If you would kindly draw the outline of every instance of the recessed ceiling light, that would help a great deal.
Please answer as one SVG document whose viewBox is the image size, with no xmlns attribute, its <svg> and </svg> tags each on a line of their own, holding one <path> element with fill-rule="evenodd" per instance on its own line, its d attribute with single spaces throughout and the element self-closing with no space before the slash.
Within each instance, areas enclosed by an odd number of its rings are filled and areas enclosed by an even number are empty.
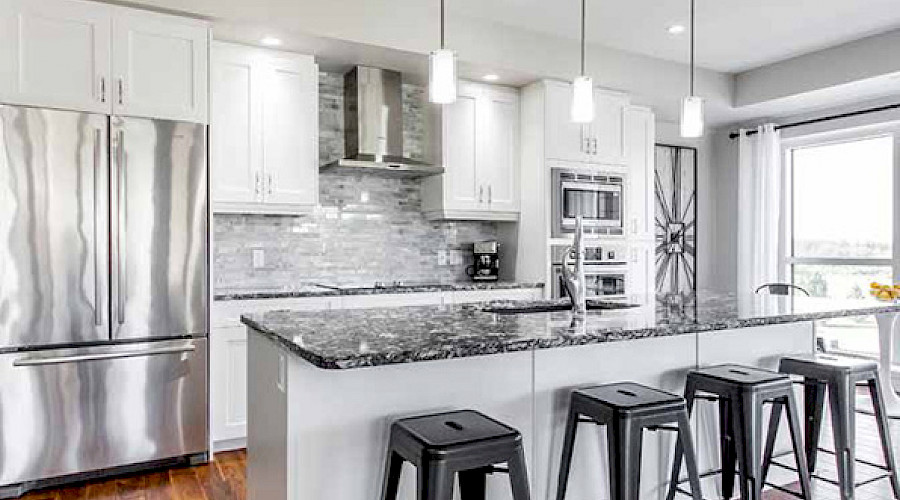
<svg viewBox="0 0 900 500">
<path fill-rule="evenodd" d="M 261 44 L 268 46 L 278 46 L 282 44 L 282 42 L 279 38 L 271 36 L 264 36 L 260 41 Z"/>
<path fill-rule="evenodd" d="M 499 80 L 499 76 L 496 74 L 487 74 L 483 76 L 483 79 L 487 81 L 495 81 Z"/>
<path fill-rule="evenodd" d="M 674 25 L 670 25 L 667 29 L 667 32 L 672 35 L 678 35 L 682 34 L 686 31 L 686 27 L 684 25 L 678 24 L 672 24 Z"/>
</svg>

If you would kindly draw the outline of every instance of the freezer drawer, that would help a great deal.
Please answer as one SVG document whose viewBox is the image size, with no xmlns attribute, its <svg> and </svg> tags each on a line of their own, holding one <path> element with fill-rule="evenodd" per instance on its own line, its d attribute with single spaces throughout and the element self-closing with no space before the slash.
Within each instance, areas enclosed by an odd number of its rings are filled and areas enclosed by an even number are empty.
<svg viewBox="0 0 900 500">
<path fill-rule="evenodd" d="M 160 459 L 205 452 L 208 447 L 207 412 L 207 339 L 193 339 L 124 344 L 85 348 L 23 352 L 0 355 L 0 486 Z"/>
</svg>

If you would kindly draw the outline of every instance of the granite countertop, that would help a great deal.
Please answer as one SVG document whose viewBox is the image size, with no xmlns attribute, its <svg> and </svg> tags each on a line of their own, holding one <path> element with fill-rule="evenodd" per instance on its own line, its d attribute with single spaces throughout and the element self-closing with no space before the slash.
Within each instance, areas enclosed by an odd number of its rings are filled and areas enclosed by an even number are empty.
<svg viewBox="0 0 900 500">
<path fill-rule="evenodd" d="M 306 283 L 291 287 L 285 287 L 265 289 L 256 288 L 240 289 L 216 289 L 214 296 L 215 301 L 285 298 L 321 297 L 332 296 L 423 293 L 431 292 L 517 289 L 543 288 L 545 284 L 534 282 L 465 282 L 425 283 L 349 284 L 332 284 Z"/>
<path fill-rule="evenodd" d="M 520 302 L 498 301 L 478 304 L 319 311 L 314 312 L 278 311 L 241 316 L 244 323 L 264 335 L 280 343 L 314 365 L 326 369 L 346 369 L 530 350 L 629 340 L 850 316 L 858 316 L 900 311 L 900 303 L 880 302 L 870 299 L 838 301 L 818 298 L 702 293 L 690 296 L 666 295 L 630 298 L 632 303 L 650 304 L 629 309 L 590 311 L 583 319 L 575 318 L 570 311 L 504 314 L 485 311 L 490 307 L 524 305 Z"/>
</svg>

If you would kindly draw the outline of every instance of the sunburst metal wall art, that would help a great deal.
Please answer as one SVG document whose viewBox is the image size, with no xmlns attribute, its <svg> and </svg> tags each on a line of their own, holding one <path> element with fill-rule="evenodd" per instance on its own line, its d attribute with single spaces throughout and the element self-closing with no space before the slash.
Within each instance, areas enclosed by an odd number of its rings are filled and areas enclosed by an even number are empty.
<svg viewBox="0 0 900 500">
<path fill-rule="evenodd" d="M 656 291 L 660 293 L 696 293 L 696 223 L 697 217 L 696 194 L 696 169 L 697 151 L 693 148 L 657 144 L 655 148 L 655 183 L 656 201 L 655 216 L 656 238 Z"/>
</svg>

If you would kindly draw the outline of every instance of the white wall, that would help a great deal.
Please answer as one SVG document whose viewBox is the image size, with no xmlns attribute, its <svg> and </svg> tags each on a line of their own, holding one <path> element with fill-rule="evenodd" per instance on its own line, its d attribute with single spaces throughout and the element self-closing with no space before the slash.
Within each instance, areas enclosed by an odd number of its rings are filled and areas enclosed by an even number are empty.
<svg viewBox="0 0 900 500">
<path fill-rule="evenodd" d="M 718 289 L 718 279 L 714 267 L 716 261 L 715 256 L 718 251 L 717 247 L 716 230 L 716 214 L 714 209 L 716 202 L 715 182 L 713 178 L 714 172 L 712 165 L 712 143 L 709 137 L 698 139 L 684 139 L 680 137 L 678 123 L 669 121 L 657 120 L 656 127 L 656 143 L 697 148 L 697 207 L 698 213 L 697 236 L 697 280 L 698 288 L 703 290 Z"/>
</svg>

